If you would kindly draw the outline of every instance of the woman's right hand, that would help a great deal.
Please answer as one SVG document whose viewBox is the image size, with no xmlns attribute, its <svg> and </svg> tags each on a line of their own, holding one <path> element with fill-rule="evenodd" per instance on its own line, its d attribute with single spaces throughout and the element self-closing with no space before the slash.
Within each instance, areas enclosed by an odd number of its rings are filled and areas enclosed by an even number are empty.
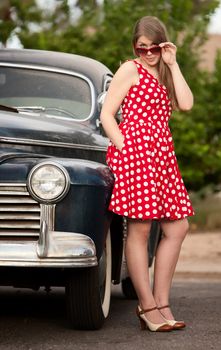
<svg viewBox="0 0 221 350">
<path fill-rule="evenodd" d="M 118 149 L 121 151 L 119 152 L 122 152 L 124 145 L 124 136 L 122 141 L 121 139 L 120 145 Z"/>
</svg>

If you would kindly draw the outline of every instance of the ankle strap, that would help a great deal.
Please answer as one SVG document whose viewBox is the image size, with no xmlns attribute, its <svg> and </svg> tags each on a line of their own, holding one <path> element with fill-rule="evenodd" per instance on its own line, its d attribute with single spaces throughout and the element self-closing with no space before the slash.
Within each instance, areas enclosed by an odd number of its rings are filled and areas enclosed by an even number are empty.
<svg viewBox="0 0 221 350">
<path fill-rule="evenodd" d="M 167 308 L 171 308 L 170 307 L 169 303 L 168 305 L 157 307 L 158 311 L 159 310 Z"/>
<path fill-rule="evenodd" d="M 141 309 L 140 307 L 140 310 L 138 309 L 139 314 L 142 315 L 142 314 L 150 312 L 157 309 L 157 306 L 155 306 L 155 307 L 147 309 Z"/>
</svg>

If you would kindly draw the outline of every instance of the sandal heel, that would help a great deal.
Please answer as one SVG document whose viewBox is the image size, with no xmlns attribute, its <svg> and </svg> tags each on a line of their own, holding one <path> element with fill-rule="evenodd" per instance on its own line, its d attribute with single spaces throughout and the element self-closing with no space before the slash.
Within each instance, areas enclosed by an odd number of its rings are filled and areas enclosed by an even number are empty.
<svg viewBox="0 0 221 350">
<path fill-rule="evenodd" d="M 139 313 L 138 306 L 136 309 L 136 314 L 139 320 L 140 324 L 140 326 L 141 330 L 145 330 L 146 329 L 146 325 L 145 321 L 141 318 Z"/>
<path fill-rule="evenodd" d="M 141 331 L 142 330 L 146 330 L 147 327 L 145 321 L 143 319 L 139 318 L 140 324 Z"/>
<path fill-rule="evenodd" d="M 167 323 L 155 324 L 146 319 L 145 315 L 143 314 L 157 309 L 157 307 L 154 307 L 150 309 L 144 310 L 141 309 L 139 305 L 138 305 L 136 310 L 136 314 L 140 322 L 141 331 L 142 330 L 144 330 L 149 329 L 150 331 L 159 332 L 166 332 L 170 331 L 174 329 L 172 326 Z"/>
</svg>

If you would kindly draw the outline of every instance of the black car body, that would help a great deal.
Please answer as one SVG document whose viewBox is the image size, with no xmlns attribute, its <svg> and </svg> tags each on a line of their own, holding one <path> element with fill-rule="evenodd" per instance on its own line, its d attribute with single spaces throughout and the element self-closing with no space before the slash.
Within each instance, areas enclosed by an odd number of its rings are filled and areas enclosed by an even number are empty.
<svg viewBox="0 0 221 350">
<path fill-rule="evenodd" d="M 82 56 L 53 52 L 30 50 L 6 50 L 0 50 L 0 232 L 0 285 L 8 285 L 29 287 L 37 289 L 41 286 L 65 286 L 68 316 L 73 328 L 94 329 L 100 328 L 109 311 L 111 283 L 120 283 L 121 277 L 124 239 L 126 232 L 125 223 L 122 218 L 109 212 L 108 206 L 114 179 L 105 162 L 105 156 L 108 140 L 103 134 L 99 119 L 101 103 L 112 77 L 111 71 L 98 61 Z M 152 230 L 154 234 L 150 246 L 150 266 L 153 258 L 159 237 L 159 226 L 154 223 Z M 129 291 L 125 283 L 124 291 L 127 295 Z"/>
</svg>

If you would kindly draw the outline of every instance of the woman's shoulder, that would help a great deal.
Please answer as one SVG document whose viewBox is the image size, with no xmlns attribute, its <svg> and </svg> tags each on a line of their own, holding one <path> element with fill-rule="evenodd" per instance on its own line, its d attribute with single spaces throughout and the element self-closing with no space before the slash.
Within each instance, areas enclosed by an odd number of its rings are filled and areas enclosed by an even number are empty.
<svg viewBox="0 0 221 350">
<path fill-rule="evenodd" d="M 118 70 L 119 71 L 125 72 L 128 73 L 136 72 L 137 70 L 135 62 L 132 58 L 131 60 L 128 60 L 121 64 Z"/>
<path fill-rule="evenodd" d="M 131 77 L 133 79 L 136 75 L 137 77 L 137 70 L 136 65 L 134 61 L 135 60 L 128 60 L 123 63 L 122 63 L 116 72 L 115 75 L 119 77 L 126 78 Z"/>
</svg>

